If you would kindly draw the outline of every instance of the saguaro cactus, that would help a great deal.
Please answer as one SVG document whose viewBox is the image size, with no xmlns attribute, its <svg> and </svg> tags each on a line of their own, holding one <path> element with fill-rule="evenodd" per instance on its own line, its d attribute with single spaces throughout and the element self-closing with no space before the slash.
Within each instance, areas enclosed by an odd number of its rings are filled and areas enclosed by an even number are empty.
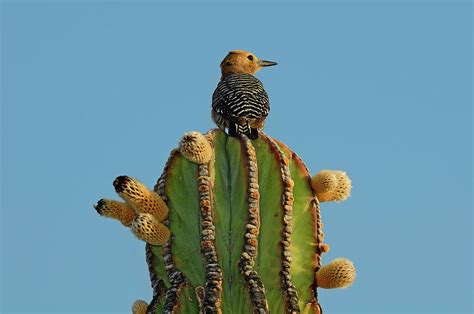
<svg viewBox="0 0 474 314">
<path fill-rule="evenodd" d="M 318 196 L 321 195 L 324 201 L 338 201 L 347 198 L 350 192 L 350 180 L 344 172 L 325 170 L 312 178 L 301 159 L 285 145 L 262 133 L 257 140 L 250 140 L 244 135 L 238 140 L 217 129 L 203 135 L 197 132 L 186 133 L 177 149 L 172 151 L 163 173 L 152 192 L 132 178 L 122 176 L 115 179 L 114 186 L 125 203 L 102 199 L 95 207 L 100 214 L 118 219 L 146 243 L 146 257 L 153 289 L 153 299 L 149 305 L 143 301 L 136 301 L 132 308 L 135 313 L 321 313 L 317 292 L 318 286 L 325 288 L 347 287 L 355 278 L 355 270 L 350 260 L 338 259 L 321 269 L 321 255 L 330 248 L 324 243 Z"/>
</svg>

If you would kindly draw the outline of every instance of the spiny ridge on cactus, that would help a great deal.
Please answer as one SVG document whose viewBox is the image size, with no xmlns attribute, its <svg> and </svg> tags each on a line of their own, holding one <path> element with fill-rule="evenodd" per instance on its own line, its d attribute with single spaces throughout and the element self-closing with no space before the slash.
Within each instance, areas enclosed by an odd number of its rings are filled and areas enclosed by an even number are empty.
<svg viewBox="0 0 474 314">
<path fill-rule="evenodd" d="M 318 198 L 311 186 L 330 186 L 325 193 L 340 186 L 347 187 L 347 180 L 337 172 L 330 172 L 337 180 L 337 185 L 325 183 L 325 176 L 320 176 L 321 182 L 311 177 L 302 160 L 286 146 L 263 133 L 255 140 L 251 140 L 243 133 L 238 140 L 217 129 L 203 135 L 197 132 L 187 133 L 180 142 L 180 147 L 172 152 L 152 193 L 136 180 L 120 176 L 114 183 L 118 193 L 136 212 L 130 229 L 146 243 L 146 258 L 153 290 L 153 298 L 147 309 L 149 313 L 321 313 L 317 292 L 318 283 L 328 288 L 345 285 L 350 272 L 346 262 L 342 268 L 329 265 L 321 270 L 321 255 L 329 250 L 329 246 L 324 243 Z"/>
</svg>

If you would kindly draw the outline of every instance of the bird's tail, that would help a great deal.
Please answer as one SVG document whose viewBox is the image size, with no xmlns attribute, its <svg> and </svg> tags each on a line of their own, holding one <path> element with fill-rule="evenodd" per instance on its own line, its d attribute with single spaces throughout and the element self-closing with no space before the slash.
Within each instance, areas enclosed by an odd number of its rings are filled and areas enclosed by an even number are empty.
<svg viewBox="0 0 474 314">
<path fill-rule="evenodd" d="M 254 140 L 258 138 L 258 130 L 255 128 L 251 128 L 251 127 L 248 121 L 246 121 L 242 123 L 230 123 L 229 128 L 229 135 L 238 138 L 240 138 L 240 134 L 244 134 L 248 136 L 250 140 Z"/>
</svg>

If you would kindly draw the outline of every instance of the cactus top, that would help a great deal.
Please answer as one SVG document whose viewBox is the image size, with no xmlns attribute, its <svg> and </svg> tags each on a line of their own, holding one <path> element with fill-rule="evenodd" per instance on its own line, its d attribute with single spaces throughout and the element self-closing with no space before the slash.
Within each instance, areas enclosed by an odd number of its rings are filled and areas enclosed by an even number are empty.
<svg viewBox="0 0 474 314">
<path fill-rule="evenodd" d="M 169 210 L 168 225 L 173 235 L 164 247 L 151 246 L 151 253 L 154 257 L 150 258 L 153 277 L 162 280 L 167 292 L 157 291 L 154 297 L 156 308 L 150 307 L 151 313 L 170 313 L 174 308 L 179 313 L 216 313 L 299 313 L 306 309 L 307 313 L 313 313 L 318 304 L 314 273 L 320 268 L 320 245 L 323 240 L 318 203 L 311 188 L 309 173 L 300 159 L 286 146 L 262 133 L 257 140 L 251 141 L 243 135 L 240 139 L 230 137 L 220 130 L 214 130 L 204 136 L 210 141 L 212 157 L 207 164 L 197 164 L 188 160 L 181 152 L 173 151 L 155 188 L 156 192 L 166 200 Z M 153 287 L 160 287 L 158 280 L 152 282 Z"/>
</svg>

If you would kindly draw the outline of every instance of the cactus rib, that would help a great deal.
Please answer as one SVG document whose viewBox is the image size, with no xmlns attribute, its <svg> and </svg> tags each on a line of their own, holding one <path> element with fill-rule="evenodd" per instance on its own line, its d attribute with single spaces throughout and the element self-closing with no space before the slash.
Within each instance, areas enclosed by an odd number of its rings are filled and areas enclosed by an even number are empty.
<svg viewBox="0 0 474 314">
<path fill-rule="evenodd" d="M 313 222 L 314 237 L 316 245 L 313 258 L 314 268 L 315 274 L 321 267 L 321 259 L 323 251 L 319 244 L 323 243 L 324 235 L 322 229 L 322 225 L 320 213 L 320 203 L 316 196 L 316 193 L 311 188 L 313 197 L 311 201 L 311 207 Z M 304 174 L 309 185 L 311 185 L 311 176 L 308 169 L 300 157 L 294 152 L 292 152 L 292 158 Z M 313 285 L 312 294 L 312 304 L 316 307 L 322 312 L 321 307 L 318 302 L 318 296 L 316 280 L 315 278 Z"/>
<path fill-rule="evenodd" d="M 299 313 L 300 311 L 298 304 L 298 296 L 296 288 L 292 281 L 290 270 L 291 262 L 292 262 L 290 245 L 291 245 L 292 224 L 293 208 L 293 200 L 294 202 L 293 189 L 294 183 L 291 177 L 289 165 L 289 160 L 285 155 L 283 151 L 275 141 L 271 137 L 262 134 L 264 139 L 268 142 L 271 148 L 276 155 L 280 163 L 280 173 L 284 189 L 282 194 L 283 216 L 282 222 L 284 227 L 282 234 L 281 248 L 282 250 L 282 264 L 281 277 L 282 291 L 284 292 L 286 299 L 286 308 L 288 313 Z"/>
<path fill-rule="evenodd" d="M 178 305 L 179 297 L 179 293 L 187 281 L 184 275 L 176 266 L 173 260 L 172 245 L 173 236 L 170 236 L 170 238 L 164 246 L 162 252 L 163 259 L 168 278 L 171 285 L 166 291 L 165 296 L 165 303 L 163 309 L 163 313 L 173 313 Z M 165 191 L 167 175 L 171 165 L 179 153 L 179 150 L 173 150 L 170 155 L 169 159 L 166 163 L 162 174 L 155 186 L 155 190 L 166 203 L 167 199 Z M 169 219 L 165 219 L 164 224 L 169 228 Z"/>
<path fill-rule="evenodd" d="M 146 260 L 148 268 L 150 275 L 150 279 L 153 292 L 152 302 L 148 306 L 147 312 L 155 313 L 158 305 L 159 299 L 163 294 L 166 288 L 163 281 L 159 279 L 157 274 L 154 268 L 154 257 L 151 244 L 147 243 L 145 247 L 146 255 Z"/>
<path fill-rule="evenodd" d="M 258 242 L 257 238 L 259 234 L 260 220 L 260 210 L 259 205 L 260 195 L 258 185 L 258 169 L 255 150 L 248 136 L 241 134 L 241 145 L 243 146 L 248 167 L 248 212 L 249 218 L 244 236 L 244 249 L 241 255 L 239 264 L 241 273 L 243 276 L 250 294 L 251 301 L 258 312 L 268 313 L 269 311 L 265 294 L 265 290 L 261 279 L 253 268 L 255 263 L 254 260 L 258 251 Z"/>
<path fill-rule="evenodd" d="M 215 228 L 212 217 L 213 207 L 213 202 L 211 182 L 208 164 L 203 164 L 198 166 L 198 186 L 200 202 L 201 218 L 201 252 L 204 256 L 205 261 L 206 283 L 204 293 L 204 297 L 200 305 L 202 313 L 220 313 L 220 306 L 222 298 L 222 270 L 218 260 L 215 245 Z"/>
</svg>

